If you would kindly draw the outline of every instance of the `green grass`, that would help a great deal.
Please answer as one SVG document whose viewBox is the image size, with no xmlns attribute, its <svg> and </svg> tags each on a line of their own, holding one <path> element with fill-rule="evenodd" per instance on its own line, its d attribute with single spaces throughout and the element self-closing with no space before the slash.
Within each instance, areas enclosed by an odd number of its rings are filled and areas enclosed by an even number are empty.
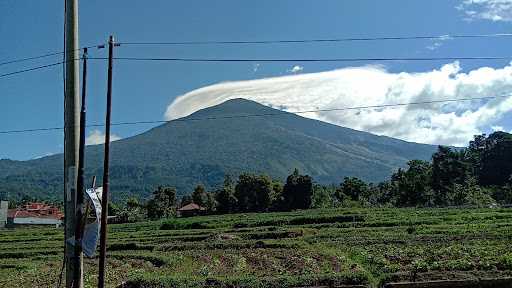
<svg viewBox="0 0 512 288">
<path fill-rule="evenodd" d="M 313 285 L 362 284 L 375 287 L 387 281 L 458 279 L 481 277 L 512 277 L 512 256 L 510 248 L 512 241 L 512 209 L 357 209 L 298 210 L 297 212 L 208 216 L 115 225 L 109 227 L 107 283 L 109 287 L 116 287 L 123 283 L 128 287 L 290 287 Z M 0 287 L 9 287 L 14 282 L 18 287 L 54 287 L 60 271 L 63 241 L 62 230 L 53 228 L 0 230 Z M 86 287 L 96 287 L 97 259 L 86 259 L 85 264 Z"/>
</svg>

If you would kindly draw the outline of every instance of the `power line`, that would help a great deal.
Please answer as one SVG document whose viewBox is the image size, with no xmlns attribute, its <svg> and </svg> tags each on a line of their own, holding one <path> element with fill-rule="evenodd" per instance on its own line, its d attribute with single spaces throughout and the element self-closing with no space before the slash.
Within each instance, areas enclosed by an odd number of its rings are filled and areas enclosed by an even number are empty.
<svg viewBox="0 0 512 288">
<path fill-rule="evenodd" d="M 368 109 L 385 108 L 415 105 L 422 105 L 443 103 L 458 102 L 481 100 L 488 100 L 500 98 L 509 98 L 512 94 L 507 93 L 507 95 L 489 96 L 485 97 L 463 98 L 414 102 L 387 104 L 336 108 L 295 111 L 282 111 L 273 113 L 251 114 L 245 114 L 196 118 L 182 118 L 171 120 L 136 121 L 130 122 L 119 122 L 110 124 L 113 126 L 124 126 L 146 124 L 158 124 L 174 122 L 208 121 L 209 120 L 234 119 L 241 118 L 280 116 L 288 116 L 296 114 L 303 114 L 319 112 L 333 112 L 338 111 L 359 110 Z M 65 127 L 47 127 L 45 128 L 38 128 L 14 130 L 8 130 L 0 131 L 0 134 L 9 134 L 31 132 L 48 131 L 63 130 Z M 85 127 L 101 127 L 106 126 L 103 124 L 90 124 Z"/>
<path fill-rule="evenodd" d="M 179 62 L 352 62 L 375 61 L 401 61 L 405 62 L 416 61 L 443 61 L 466 60 L 508 60 L 512 59 L 512 56 L 487 56 L 465 57 L 457 57 L 452 56 L 448 57 L 424 57 L 426 58 L 418 57 L 393 57 L 371 58 L 308 58 L 302 59 L 298 58 L 290 59 L 255 58 L 168 58 L 164 57 L 160 58 L 148 57 L 115 57 L 114 60 L 137 61 L 146 61 Z M 108 58 L 102 57 L 91 57 L 92 60 L 105 60 Z"/>
<path fill-rule="evenodd" d="M 372 41 L 406 40 L 447 40 L 452 39 L 475 38 L 487 38 L 508 37 L 512 36 L 510 33 L 495 33 L 493 34 L 476 34 L 436 35 L 408 36 L 397 36 L 375 37 L 359 37 L 337 38 L 309 39 L 298 39 L 276 40 L 261 40 L 235 41 L 231 40 L 225 41 L 187 41 L 155 42 L 121 42 L 120 45 L 212 45 L 235 44 L 288 44 L 301 43 L 336 42 Z"/>
<path fill-rule="evenodd" d="M 63 52 L 54 52 L 50 53 L 37 56 L 23 58 L 11 60 L 3 62 L 0 62 L 0 66 L 1 66 L 14 63 L 22 62 L 26 61 L 39 59 L 58 55 L 63 54 Z"/>
<path fill-rule="evenodd" d="M 36 56 L 9 60 L 2 62 L 0 62 L 0 66 L 16 63 L 40 59 L 53 56 L 60 55 L 65 53 L 65 51 L 61 51 L 57 52 L 51 52 L 44 54 Z M 103 47 L 103 43 L 99 45 L 89 46 L 85 46 L 75 50 L 81 50 L 85 48 L 99 48 Z"/>
<path fill-rule="evenodd" d="M 0 74 L 0 78 L 7 77 L 12 75 L 24 73 L 36 70 L 38 70 L 55 66 L 66 63 L 66 61 L 59 61 L 61 62 L 57 62 L 45 65 L 32 67 L 27 69 L 19 70 L 16 71 L 3 74 Z M 68 60 L 71 61 L 75 61 L 83 59 L 81 57 L 77 59 Z M 64 73 L 65 71 L 65 67 L 63 67 Z"/>
<path fill-rule="evenodd" d="M 261 40 L 235 41 L 231 40 L 225 41 L 184 41 L 140 42 L 122 42 L 117 44 L 124 45 L 227 45 L 231 44 L 235 45 L 240 44 L 284 44 L 305 43 L 340 42 L 367 41 L 379 41 L 402 40 L 446 40 L 453 39 L 476 38 L 488 38 L 511 37 L 512 33 L 494 33 L 490 34 L 471 34 L 439 35 L 406 36 L 367 37 L 330 38 L 316 39 L 297 39 L 275 40 Z M 37 56 L 27 57 L 0 62 L 0 66 L 44 58 L 64 54 L 66 51 L 59 51 L 57 52 L 49 52 Z M 84 48 L 103 48 L 105 44 L 101 44 L 97 45 L 94 45 L 82 47 L 76 50 L 81 50 Z"/>
<path fill-rule="evenodd" d="M 239 62 L 341 62 L 390 61 L 400 61 L 404 62 L 417 61 L 445 61 L 468 60 L 508 60 L 512 59 L 512 56 L 487 56 L 465 57 L 452 57 L 429 57 L 423 58 L 419 57 L 405 58 L 396 57 L 370 58 L 329 58 L 289 59 L 251 58 L 218 59 L 212 58 L 168 58 L 134 57 L 115 57 L 114 60 L 129 61 L 137 61 L 186 62 L 207 62 L 205 63 L 220 62 L 234 63 Z M 22 73 L 38 70 L 66 63 L 63 61 L 58 62 L 2 74 L 0 74 L 0 78 Z M 107 57 L 90 57 L 87 59 L 96 60 L 107 60 Z M 71 61 L 79 60 L 80 59 L 70 60 Z"/>
<path fill-rule="evenodd" d="M 16 71 L 3 74 L 0 74 L 0 78 L 1 78 L 17 74 L 33 71 L 51 67 L 59 65 L 65 63 L 65 61 L 61 61 L 59 62 L 53 63 L 45 65 L 39 66 L 34 67 L 26 69 Z"/>
</svg>

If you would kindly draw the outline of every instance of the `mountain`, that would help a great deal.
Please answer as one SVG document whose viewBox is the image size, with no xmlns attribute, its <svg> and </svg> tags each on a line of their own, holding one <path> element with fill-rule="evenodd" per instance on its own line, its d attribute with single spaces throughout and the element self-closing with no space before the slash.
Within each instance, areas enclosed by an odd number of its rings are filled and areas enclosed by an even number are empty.
<svg viewBox="0 0 512 288">
<path fill-rule="evenodd" d="M 174 185 L 180 194 L 189 193 L 195 185 L 202 183 L 211 188 L 220 185 L 226 173 L 236 175 L 242 172 L 264 173 L 283 180 L 296 168 L 310 175 L 319 183 L 338 183 L 346 176 L 356 176 L 368 181 L 380 181 L 389 177 L 394 170 L 405 165 L 411 159 L 429 159 L 437 146 L 413 143 L 354 130 L 284 112 L 244 99 L 228 100 L 219 105 L 198 111 L 186 117 L 163 124 L 139 135 L 113 142 L 111 146 L 111 191 L 114 199 L 121 199 L 129 195 L 147 196 L 158 185 Z M 0 160 L 0 193 L 7 193 L 12 197 L 27 194 L 33 196 L 59 199 L 62 194 L 63 154 L 27 161 Z M 101 182 L 102 169 L 103 145 L 94 145 L 86 148 L 86 170 L 87 180 L 96 174 Z"/>
</svg>

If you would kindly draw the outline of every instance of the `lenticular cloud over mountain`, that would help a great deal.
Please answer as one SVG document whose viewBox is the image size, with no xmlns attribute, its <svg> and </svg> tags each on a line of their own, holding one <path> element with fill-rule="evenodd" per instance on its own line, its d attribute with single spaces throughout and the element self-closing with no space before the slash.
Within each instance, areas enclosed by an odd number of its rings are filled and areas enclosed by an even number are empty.
<svg viewBox="0 0 512 288">
<path fill-rule="evenodd" d="M 512 64 L 499 69 L 483 67 L 463 73 L 458 61 L 431 71 L 416 73 L 392 73 L 379 66 L 369 66 L 345 68 L 331 71 L 253 80 L 221 83 L 197 89 L 176 98 L 167 108 L 165 115 L 166 121 L 186 116 L 200 109 L 216 105 L 230 99 L 243 98 L 289 112 L 350 107 L 381 105 L 454 99 L 512 95 Z M 512 96 L 487 100 L 478 100 L 393 107 L 329 112 L 312 112 L 300 115 L 346 127 L 414 142 L 449 145 L 465 145 L 475 135 L 487 130 L 512 109 Z"/>
</svg>

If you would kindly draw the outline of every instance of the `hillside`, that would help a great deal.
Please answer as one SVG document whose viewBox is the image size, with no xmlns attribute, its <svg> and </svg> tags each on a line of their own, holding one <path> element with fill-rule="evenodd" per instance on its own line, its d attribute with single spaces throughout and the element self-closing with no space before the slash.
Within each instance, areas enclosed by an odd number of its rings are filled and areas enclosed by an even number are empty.
<svg viewBox="0 0 512 288">
<path fill-rule="evenodd" d="M 341 127 L 287 113 L 248 100 L 234 99 L 216 106 L 198 111 L 189 116 L 161 125 L 139 135 L 114 142 L 111 147 L 111 188 L 114 199 L 123 198 L 127 195 L 147 196 L 157 185 L 171 185 L 177 187 L 179 195 L 187 193 L 199 182 L 213 188 L 221 183 L 225 173 L 237 175 L 242 172 L 268 173 L 273 177 L 284 179 L 295 167 L 312 176 L 319 183 L 339 183 L 344 176 L 356 176 L 368 181 L 382 181 L 396 169 L 411 159 L 429 159 L 435 150 L 435 146 L 407 142 Z M 62 189 L 62 171 L 63 155 L 59 154 L 29 161 L 0 160 L 0 193 L 8 192 L 10 196 L 27 194 L 41 197 L 60 198 Z M 102 176 L 103 145 L 87 146 L 86 155 L 86 173 L 89 180 L 92 175 Z M 267 116 L 235 118 L 229 118 L 234 115 L 251 115 L 255 114 Z M 278 113 L 282 115 L 268 115 Z"/>
</svg>

